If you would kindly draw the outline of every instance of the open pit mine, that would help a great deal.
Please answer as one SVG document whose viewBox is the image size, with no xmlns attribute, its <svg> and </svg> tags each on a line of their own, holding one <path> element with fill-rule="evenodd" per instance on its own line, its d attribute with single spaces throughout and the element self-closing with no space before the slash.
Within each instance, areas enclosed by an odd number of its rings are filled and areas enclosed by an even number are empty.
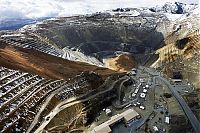
<svg viewBox="0 0 200 133">
<path fill-rule="evenodd" d="M 190 5 L 189 9 L 182 12 L 168 10 L 170 5 L 165 5 L 165 7 L 159 8 L 120 8 L 92 14 L 63 17 L 45 20 L 42 22 L 25 26 L 15 31 L 0 31 L 0 132 L 5 133 L 55 133 L 59 132 L 80 133 L 84 132 L 89 133 L 153 133 L 151 132 L 168 133 L 200 133 L 200 64 L 200 17 L 196 5 Z M 178 14 L 180 17 L 176 19 L 171 19 Z"/>
</svg>

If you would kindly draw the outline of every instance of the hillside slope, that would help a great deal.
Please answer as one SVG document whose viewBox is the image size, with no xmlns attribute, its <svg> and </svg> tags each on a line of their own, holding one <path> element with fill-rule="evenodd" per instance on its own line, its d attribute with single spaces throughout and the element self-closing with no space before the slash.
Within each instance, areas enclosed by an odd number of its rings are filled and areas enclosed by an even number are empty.
<svg viewBox="0 0 200 133">
<path fill-rule="evenodd" d="M 116 73 L 115 71 L 107 69 L 108 68 L 99 67 L 85 63 L 81 62 L 69 61 L 70 60 L 60 58 L 43 53 L 36 50 L 25 49 L 5 44 L 6 43 L 1 43 L 0 48 L 0 64 L 3 66 L 10 68 L 22 70 L 26 72 L 33 73 L 49 78 L 54 79 L 67 79 L 75 76 L 83 72 L 89 71 L 97 73 L 103 76 L 107 76 L 111 74 Z"/>
</svg>

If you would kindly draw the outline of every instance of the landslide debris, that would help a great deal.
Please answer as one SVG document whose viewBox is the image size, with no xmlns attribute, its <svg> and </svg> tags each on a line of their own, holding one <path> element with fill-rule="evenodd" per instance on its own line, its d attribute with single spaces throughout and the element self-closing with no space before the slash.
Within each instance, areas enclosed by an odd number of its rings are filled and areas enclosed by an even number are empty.
<svg viewBox="0 0 200 133">
<path fill-rule="evenodd" d="M 126 54 L 122 54 L 124 55 L 120 55 L 116 57 L 112 58 L 105 59 L 104 61 L 107 68 L 117 71 L 125 72 L 129 71 L 133 68 L 137 67 L 137 63 L 133 56 L 129 54 L 130 55 Z"/>
<path fill-rule="evenodd" d="M 25 49 L 18 47 L 17 47 L 3 43 L 1 43 L 0 48 L 0 63 L 3 66 L 13 69 L 16 69 L 31 73 L 37 74 L 47 78 L 54 79 L 65 79 L 72 78 L 77 75 L 83 72 L 90 71 L 97 73 L 102 76 L 108 77 L 106 76 L 116 73 L 116 71 L 101 67 L 99 67 L 82 62 L 78 62 L 72 61 L 65 59 L 60 58 L 43 53 L 40 52 L 36 50 L 31 49 Z"/>
</svg>

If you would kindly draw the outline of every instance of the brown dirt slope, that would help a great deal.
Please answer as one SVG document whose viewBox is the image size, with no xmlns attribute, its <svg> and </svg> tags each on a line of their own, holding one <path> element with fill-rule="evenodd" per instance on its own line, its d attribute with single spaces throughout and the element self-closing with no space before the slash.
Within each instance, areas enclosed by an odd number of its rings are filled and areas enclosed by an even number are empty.
<svg viewBox="0 0 200 133">
<path fill-rule="evenodd" d="M 200 86 L 200 79 L 199 81 L 200 73 L 200 65 L 199 61 L 200 57 L 200 35 L 196 34 L 193 34 L 185 38 L 182 38 L 187 40 L 187 43 L 181 43 L 179 44 L 184 44 L 182 49 L 180 49 L 180 52 L 176 53 L 170 50 L 165 50 L 170 52 L 162 55 L 162 62 L 166 64 L 162 67 L 162 71 L 167 75 L 170 77 L 173 77 L 173 72 L 178 71 L 179 71 L 182 73 L 183 79 L 190 81 L 196 88 L 199 88 Z M 175 47 L 175 44 L 168 44 L 170 45 L 174 47 Z M 167 47 L 166 45 L 165 47 Z"/>
<path fill-rule="evenodd" d="M 131 70 L 132 68 L 137 66 L 136 62 L 133 56 L 128 54 L 122 54 L 124 55 L 119 55 L 118 57 L 107 59 L 105 61 L 106 66 L 110 69 L 117 71 L 125 72 Z"/>
<path fill-rule="evenodd" d="M 18 47 L 13 46 L 0 42 L 0 66 L 2 66 L 13 69 L 18 69 L 27 72 L 32 73 L 43 76 L 44 77 L 54 79 L 67 79 L 75 76 L 76 75 L 86 71 L 92 71 L 104 77 L 112 74 L 116 73 L 115 71 L 105 68 L 98 67 L 96 66 L 81 62 L 77 62 L 68 60 L 53 56 L 40 52 L 36 50 L 25 49 Z"/>
</svg>

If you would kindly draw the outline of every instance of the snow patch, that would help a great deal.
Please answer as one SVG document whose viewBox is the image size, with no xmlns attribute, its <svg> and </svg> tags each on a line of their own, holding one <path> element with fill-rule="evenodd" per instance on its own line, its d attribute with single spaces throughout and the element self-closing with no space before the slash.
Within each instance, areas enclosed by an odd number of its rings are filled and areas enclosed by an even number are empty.
<svg viewBox="0 0 200 133">
<path fill-rule="evenodd" d="M 172 21 L 175 21 L 179 19 L 180 18 L 182 18 L 180 17 L 184 15 L 180 14 L 174 14 L 168 13 L 164 13 L 167 18 Z"/>
</svg>

